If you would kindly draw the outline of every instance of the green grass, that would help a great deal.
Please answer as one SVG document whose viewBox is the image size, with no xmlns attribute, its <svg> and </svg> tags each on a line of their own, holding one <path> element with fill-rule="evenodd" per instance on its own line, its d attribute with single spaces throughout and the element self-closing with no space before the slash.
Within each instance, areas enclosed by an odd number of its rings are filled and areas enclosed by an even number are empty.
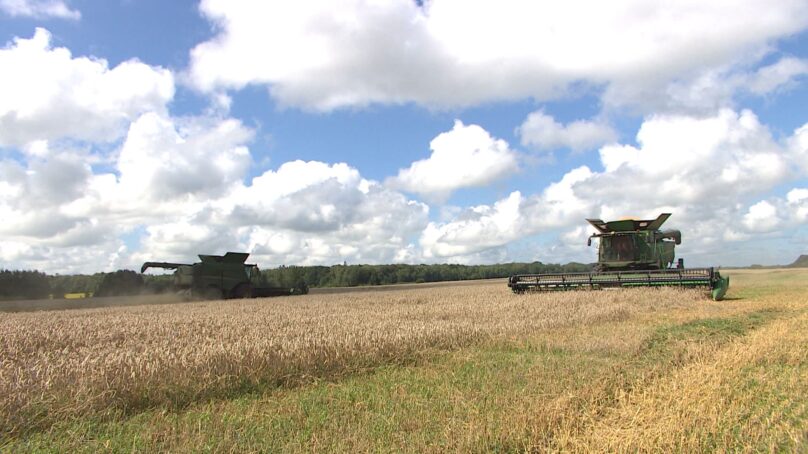
<svg viewBox="0 0 808 454">
<path fill-rule="evenodd" d="M 749 331 L 758 327 L 783 313 L 783 311 L 776 308 L 767 308 L 762 310 L 732 317 L 720 318 L 708 318 L 698 319 L 681 324 L 665 326 L 659 328 L 646 340 L 644 348 L 649 351 L 656 351 L 668 353 L 676 344 L 687 343 L 700 343 L 709 342 L 722 344 L 736 337 L 745 335 Z"/>
</svg>

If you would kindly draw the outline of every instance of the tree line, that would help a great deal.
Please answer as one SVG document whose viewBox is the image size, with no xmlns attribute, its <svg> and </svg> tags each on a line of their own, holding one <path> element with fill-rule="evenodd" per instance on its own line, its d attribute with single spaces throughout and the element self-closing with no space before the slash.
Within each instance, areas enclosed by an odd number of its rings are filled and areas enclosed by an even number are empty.
<svg viewBox="0 0 808 454">
<path fill-rule="evenodd" d="M 34 270 L 4 270 L 0 271 L 0 300 L 57 298 L 61 298 L 68 294 L 83 294 L 89 296 L 113 296 L 134 295 L 148 293 L 159 293 L 171 290 L 172 280 L 171 275 L 143 275 L 131 270 L 120 270 L 108 273 L 97 273 L 90 275 L 50 275 Z"/>
<path fill-rule="evenodd" d="M 482 279 L 506 277 L 515 274 L 526 274 L 560 272 L 583 272 L 591 269 L 591 265 L 578 263 L 561 264 L 544 264 L 540 262 L 486 265 L 431 264 L 411 265 L 400 264 L 384 265 L 285 266 L 262 271 L 262 285 L 280 287 L 344 287 Z M 0 270 L 0 300 L 21 299 L 61 298 L 66 294 L 82 294 L 97 296 L 117 296 L 160 293 L 174 290 L 171 275 L 144 275 L 131 270 L 120 270 L 109 273 L 97 273 L 90 275 L 48 275 L 38 271 Z"/>
<path fill-rule="evenodd" d="M 323 266 L 283 266 L 262 271 L 264 278 L 272 285 L 282 287 L 295 287 L 304 282 L 308 287 L 347 287 L 373 285 L 382 285 L 402 283 L 416 283 L 499 278 L 517 274 L 529 274 L 563 272 L 585 272 L 591 270 L 592 265 L 579 263 L 559 264 L 546 264 L 539 262 L 530 263 L 513 263 L 489 265 L 427 264 L 413 265 L 398 264 L 388 265 L 345 265 Z"/>
</svg>

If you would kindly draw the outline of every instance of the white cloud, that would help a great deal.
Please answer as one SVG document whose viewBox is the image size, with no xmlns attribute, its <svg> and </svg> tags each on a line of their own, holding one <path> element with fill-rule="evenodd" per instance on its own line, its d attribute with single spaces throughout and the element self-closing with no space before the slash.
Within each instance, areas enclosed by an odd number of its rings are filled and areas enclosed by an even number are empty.
<svg viewBox="0 0 808 454">
<path fill-rule="evenodd" d="M 344 261 L 386 264 L 414 249 L 412 242 L 427 224 L 428 207 L 363 176 L 347 164 L 297 161 L 285 163 L 275 170 L 268 170 L 249 181 L 245 180 L 252 161 L 247 145 L 255 133 L 236 119 L 210 116 L 173 118 L 151 110 L 132 120 L 120 146 L 107 155 L 97 155 L 42 140 L 30 141 L 23 150 L 26 161 L 0 160 L 0 237 L 0 258 L 5 266 L 34 267 L 51 272 L 95 272 L 100 265 L 97 257 L 104 257 L 104 267 L 135 267 L 145 260 L 193 260 L 197 253 L 216 253 L 231 250 L 249 250 L 263 266 L 282 264 L 331 264 Z M 125 248 L 121 238 L 140 238 L 131 250 Z"/>
<path fill-rule="evenodd" d="M 492 206 L 480 205 L 461 212 L 455 219 L 447 222 L 431 222 L 421 235 L 420 242 L 425 258 L 455 258 L 459 256 L 478 253 L 495 248 L 536 233 L 564 226 L 583 218 L 589 211 L 589 204 L 575 193 L 574 186 L 592 177 L 592 172 L 585 166 L 573 170 L 565 175 L 560 181 L 550 185 L 540 194 L 525 198 L 519 191 L 511 193 L 508 197 L 498 201 Z"/>
<path fill-rule="evenodd" d="M 358 171 L 343 163 L 331 165 L 320 162 L 293 161 L 285 163 L 276 171 L 270 170 L 252 180 L 252 185 L 241 188 L 229 199 L 234 204 L 232 215 L 244 225 L 258 225 L 277 226 L 299 231 L 331 231 L 350 221 L 356 210 L 366 197 L 364 190 L 368 183 L 362 181 Z"/>
<path fill-rule="evenodd" d="M 797 203 L 808 200 L 808 189 L 804 188 L 793 188 L 787 195 L 786 200 L 790 203 L 796 204 Z"/>
<path fill-rule="evenodd" d="M 728 64 L 704 68 L 671 80 L 659 79 L 644 80 L 636 83 L 616 84 L 609 86 L 603 95 L 604 104 L 610 107 L 631 107 L 642 112 L 656 113 L 660 112 L 710 115 L 721 108 L 734 106 L 734 95 L 741 93 L 762 96 L 784 92 L 796 85 L 800 78 L 808 74 L 808 61 L 787 56 L 767 66 L 754 67 L 762 54 L 749 57 L 736 64 Z"/>
<path fill-rule="evenodd" d="M 795 131 L 792 137 L 790 137 L 788 142 L 789 146 L 789 151 L 792 157 L 801 168 L 804 176 L 808 176 L 808 122 Z"/>
<path fill-rule="evenodd" d="M 51 17 L 66 19 L 77 20 L 81 18 L 80 12 L 72 9 L 63 1 L 58 0 L 0 0 L 0 10 L 13 17 L 30 17 L 40 19 Z"/>
<path fill-rule="evenodd" d="M 803 193 L 796 189 L 789 194 L 789 208 L 779 208 L 785 201 L 752 201 L 777 185 L 797 177 L 795 161 L 788 147 L 774 141 L 768 129 L 750 111 L 723 110 L 713 116 L 661 115 L 646 119 L 636 136 L 639 147 L 627 145 L 608 145 L 599 150 L 603 171 L 593 172 L 586 167 L 571 170 L 559 181 L 549 186 L 540 194 L 526 197 L 516 193 L 490 206 L 479 206 L 461 213 L 453 220 L 430 224 L 420 240 L 424 251 L 435 256 L 449 256 L 472 253 L 503 245 L 540 233 L 581 226 L 587 217 L 610 219 L 626 216 L 653 218 L 662 212 L 673 212 L 676 225 L 684 227 L 686 241 L 679 251 L 702 260 L 710 260 L 710 254 L 727 254 L 719 246 L 725 242 L 749 238 L 750 234 L 770 232 L 795 222 L 794 216 L 787 217 L 782 214 L 802 207 Z M 563 242 L 581 232 L 575 230 L 563 237 Z M 793 144 L 801 134 L 800 128 L 788 143 Z"/>
<path fill-rule="evenodd" d="M 172 259 L 192 259 L 195 253 L 207 251 L 246 250 L 253 254 L 253 259 L 266 266 L 285 264 L 334 264 L 347 260 L 352 263 L 390 263 L 411 247 L 409 240 L 426 226 L 428 211 L 426 205 L 406 199 L 402 194 L 390 190 L 375 182 L 363 179 L 357 170 L 345 164 L 294 161 L 282 165 L 276 170 L 269 170 L 252 180 L 252 184 L 238 186 L 226 196 L 213 201 L 200 211 L 173 222 L 153 225 L 147 228 L 142 250 L 135 257 L 145 260 L 149 257 L 168 257 Z"/>
<path fill-rule="evenodd" d="M 494 138 L 486 131 L 478 125 L 465 125 L 457 119 L 452 130 L 440 134 L 429 143 L 432 153 L 429 158 L 414 162 L 409 168 L 400 170 L 397 176 L 388 179 L 387 184 L 392 187 L 441 199 L 447 197 L 453 191 L 466 187 L 484 186 L 496 180 L 512 174 L 517 171 L 517 155 L 504 140 Z"/>
<path fill-rule="evenodd" d="M 54 247 L 38 245 L 33 245 L 27 242 L 9 241 L 0 241 L 0 259 L 5 267 L 13 269 L 33 269 L 48 272 L 57 272 L 63 274 L 83 274 L 99 272 L 101 270 L 112 271 L 132 266 L 125 260 L 121 260 L 121 256 L 125 249 L 121 241 L 116 239 L 108 240 L 99 237 L 92 245 L 87 245 L 64 247 Z"/>
<path fill-rule="evenodd" d="M 120 246 L 117 237 L 140 226 L 186 216 L 203 210 L 209 199 L 223 195 L 242 179 L 250 162 L 249 152 L 243 144 L 252 137 L 252 133 L 237 121 L 196 118 L 173 120 L 150 113 L 142 116 L 132 124 L 128 135 L 115 159 L 118 173 L 94 172 L 91 166 L 91 156 L 62 149 L 51 150 L 42 158 L 34 155 L 24 164 L 9 160 L 0 161 L 0 192 L 6 197 L 0 198 L 0 213 L 5 221 L 0 226 L 0 232 L 7 240 L 26 243 L 36 250 L 66 250 L 81 246 L 93 248 L 102 246 L 117 251 Z"/>
<path fill-rule="evenodd" d="M 777 228 L 781 221 L 779 217 L 775 206 L 767 201 L 761 201 L 751 206 L 743 218 L 743 224 L 750 232 L 768 232 Z"/>
<path fill-rule="evenodd" d="M 244 144 L 252 139 L 252 131 L 244 127 L 239 121 L 232 119 L 221 120 L 202 118 L 193 118 L 174 120 L 162 117 L 154 113 L 147 113 L 132 123 L 118 158 L 118 169 L 120 173 L 120 188 L 133 200 L 156 202 L 188 195 L 209 197 L 219 195 L 244 176 L 251 162 L 250 153 Z"/>
<path fill-rule="evenodd" d="M 790 213 L 796 223 L 804 223 L 808 221 L 808 188 L 794 188 L 788 192 L 786 197 L 787 203 L 787 212 Z"/>
<path fill-rule="evenodd" d="M 773 92 L 793 84 L 795 79 L 802 76 L 808 75 L 808 60 L 790 57 L 786 57 L 779 60 L 773 64 L 759 69 L 749 80 L 746 86 L 749 91 L 756 94 L 763 95 Z"/>
<path fill-rule="evenodd" d="M 105 60 L 83 57 L 73 58 L 67 48 L 50 48 L 50 32 L 39 27 L 31 39 L 16 38 L 13 43 L 0 50 L 0 67 L 14 69 L 0 71 L 0 146 L 22 146 L 30 142 L 41 140 L 55 140 L 65 138 L 96 141 L 109 141 L 119 138 L 130 122 L 146 111 L 165 112 L 167 103 L 174 97 L 173 76 L 168 70 L 152 67 L 134 60 L 126 61 L 111 69 Z"/>
<path fill-rule="evenodd" d="M 517 238 L 523 221 L 520 211 L 523 200 L 522 196 L 518 191 L 511 193 L 508 197 L 497 202 L 492 206 L 483 205 L 470 208 L 452 222 L 439 224 L 430 222 L 420 237 L 420 242 L 425 258 L 461 256 L 481 251 L 505 244 Z"/>
<path fill-rule="evenodd" d="M 195 86 L 207 91 L 238 89 L 250 84 L 266 85 L 281 104 L 322 110 L 375 103 L 417 103 L 429 106 L 463 106 L 498 100 L 510 100 L 531 97 L 543 100 L 562 97 L 573 83 L 577 90 L 608 85 L 609 101 L 624 102 L 616 93 L 660 94 L 672 82 L 697 79 L 701 73 L 761 59 L 773 41 L 794 34 L 808 26 L 808 6 L 803 0 L 785 0 L 773 5 L 765 0 L 747 1 L 741 9 L 732 1 L 649 3 L 642 0 L 623 0 L 616 2 L 550 2 L 433 0 L 420 7 L 412 0 L 377 2 L 364 0 L 267 3 L 227 0 L 204 0 L 199 9 L 220 31 L 217 36 L 193 49 L 189 78 Z M 634 100 L 644 105 L 650 98 L 637 95 Z"/>
<path fill-rule="evenodd" d="M 333 164 L 295 161 L 284 164 L 275 171 L 268 171 L 253 180 L 251 185 L 236 191 L 230 199 L 232 211 L 229 215 L 238 225 L 249 226 L 248 246 L 268 262 L 275 264 L 289 263 L 328 264 L 338 263 L 342 261 L 380 263 L 390 262 L 409 245 L 410 238 L 422 230 L 427 222 L 428 206 L 412 201 L 376 182 L 362 178 L 357 170 L 343 163 Z"/>
<path fill-rule="evenodd" d="M 711 117 L 694 117 L 683 115 L 663 115 L 652 117 L 644 122 L 636 136 L 641 148 L 621 145 L 603 147 L 600 152 L 605 171 L 587 184 L 586 190 L 595 191 L 605 199 L 632 199 L 637 204 L 677 205 L 685 203 L 694 204 L 705 201 L 730 201 L 738 197 L 767 189 L 790 176 L 789 165 L 782 148 L 772 138 L 770 133 L 751 111 L 736 112 L 726 109 Z"/>
<path fill-rule="evenodd" d="M 443 210 L 447 219 L 429 222 L 429 207 L 362 175 L 348 164 L 292 161 L 245 181 L 250 158 L 246 147 L 253 132 L 233 119 L 205 118 L 169 118 L 147 113 L 134 122 L 114 161 L 116 174 L 93 169 L 89 155 L 58 149 L 30 157 L 28 163 L 0 160 L 0 216 L 7 221 L 0 225 L 0 260 L 7 264 L 60 272 L 97 271 L 99 262 L 91 257 L 103 257 L 107 267 L 136 267 L 144 260 L 193 260 L 197 253 L 247 250 L 263 267 L 284 264 L 383 263 L 398 261 L 469 262 L 508 260 L 515 252 L 530 259 L 594 261 L 593 250 L 584 247 L 584 217 L 654 217 L 663 211 L 675 213 L 671 227 L 682 228 L 685 240 L 678 253 L 701 264 L 738 263 L 724 246 L 759 237 L 778 235 L 808 219 L 808 189 L 794 188 L 783 198 L 765 196 L 774 187 L 801 176 L 796 172 L 801 129 L 780 145 L 751 112 L 724 111 L 709 117 L 662 115 L 647 119 L 636 136 L 638 146 L 616 145 L 601 148 L 602 170 L 581 166 L 533 196 L 515 192 L 493 204 Z M 561 234 L 557 242 L 530 243 L 532 235 Z M 141 236 L 139 248 L 122 249 L 124 235 Z M 512 249 L 527 246 L 537 249 L 535 254 Z"/>
<path fill-rule="evenodd" d="M 33 160 L 26 167 L 14 161 L 0 161 L 0 191 L 4 196 L 0 201 L 0 214 L 3 220 L 0 224 L 0 234 L 11 240 L 17 235 L 25 235 L 38 238 L 44 238 L 54 243 L 65 240 L 56 236 L 60 233 L 69 233 L 77 227 L 81 220 L 59 210 L 60 205 L 82 196 L 91 172 L 89 165 L 75 160 L 68 156 L 61 156 L 43 160 Z"/>
<path fill-rule="evenodd" d="M 517 131 L 521 138 L 521 143 L 526 146 L 531 146 L 541 150 L 551 150 L 559 148 L 568 148 L 574 151 L 592 149 L 617 140 L 617 132 L 608 125 L 597 121 L 578 120 L 565 125 L 559 123 L 551 116 L 546 114 L 542 111 L 535 111 L 528 116 Z"/>
</svg>

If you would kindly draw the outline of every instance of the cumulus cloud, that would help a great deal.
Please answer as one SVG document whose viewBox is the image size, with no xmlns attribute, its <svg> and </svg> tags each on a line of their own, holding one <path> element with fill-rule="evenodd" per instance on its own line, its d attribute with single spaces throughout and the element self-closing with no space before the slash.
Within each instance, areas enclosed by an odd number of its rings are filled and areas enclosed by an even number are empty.
<svg viewBox="0 0 808 454">
<path fill-rule="evenodd" d="M 49 272 L 57 272 L 63 274 L 82 274 L 93 273 L 103 270 L 111 271 L 128 267 L 134 268 L 127 259 L 129 255 L 123 242 L 117 239 L 108 240 L 103 238 L 97 238 L 95 242 L 91 245 L 60 247 L 33 245 L 29 242 L 11 241 L 0 241 L 0 259 L 6 267 L 13 269 L 32 269 Z"/>
<path fill-rule="evenodd" d="M 250 186 L 241 188 L 233 197 L 235 205 L 233 215 L 246 224 L 280 226 L 294 230 L 309 231 L 324 231 L 331 230 L 349 220 L 355 209 L 342 209 L 362 203 L 370 184 L 362 179 L 358 171 L 344 163 L 330 164 L 319 162 L 292 161 L 282 164 L 277 171 L 270 170 L 253 179 Z"/>
<path fill-rule="evenodd" d="M 789 138 L 789 149 L 790 153 L 793 158 L 801 168 L 804 175 L 808 175 L 808 122 L 796 130 L 792 137 Z"/>
<path fill-rule="evenodd" d="M 429 210 L 426 205 L 408 199 L 403 195 L 376 182 L 362 178 L 358 171 L 344 163 L 332 164 L 317 162 L 294 161 L 282 165 L 275 171 L 268 171 L 252 180 L 252 184 L 235 193 L 231 216 L 241 225 L 250 226 L 249 247 L 270 263 L 334 264 L 343 261 L 381 263 L 392 261 L 408 247 L 411 238 L 423 229 L 426 224 Z"/>
<path fill-rule="evenodd" d="M 334 264 L 347 260 L 353 263 L 389 263 L 411 248 L 410 239 L 425 227 L 429 208 L 424 204 L 409 200 L 401 194 L 388 189 L 379 183 L 362 178 L 358 171 L 343 163 L 329 164 L 313 161 L 295 161 L 283 164 L 276 170 L 269 170 L 252 180 L 251 184 L 238 186 L 226 196 L 213 201 L 199 212 L 174 222 L 153 225 L 147 228 L 142 250 L 136 257 L 153 257 L 192 258 L 195 250 L 249 250 L 263 265 L 298 264 Z"/>
<path fill-rule="evenodd" d="M 776 7 L 763 0 L 748 2 L 741 9 L 731 0 L 650 4 L 642 0 L 622 0 L 618 2 L 548 2 L 436 0 L 419 5 L 411 0 L 384 2 L 353 0 L 337 4 L 326 0 L 301 3 L 267 3 L 260 5 L 247 1 L 204 0 L 199 9 L 217 28 L 220 34 L 193 49 L 189 77 L 193 84 L 204 91 L 238 89 L 251 84 L 266 85 L 279 103 L 310 109 L 328 110 L 345 106 L 362 106 L 372 103 L 417 103 L 429 106 L 463 106 L 498 100 L 529 98 L 544 100 L 562 96 L 573 83 L 577 89 L 607 86 L 607 99 L 622 103 L 630 93 L 638 94 L 633 99 L 644 106 L 649 92 L 658 97 L 672 81 L 695 80 L 705 71 L 744 65 L 765 55 L 771 41 L 794 34 L 808 26 L 808 6 L 801 0 L 780 1 Z"/>
<path fill-rule="evenodd" d="M 744 195 L 768 189 L 791 175 L 790 165 L 781 146 L 773 140 L 770 132 L 751 111 L 736 112 L 725 109 L 712 117 L 694 117 L 683 115 L 665 115 L 655 116 L 645 121 L 636 135 L 640 148 L 623 145 L 608 145 L 599 150 L 605 171 L 594 178 L 582 189 L 600 194 L 603 199 L 631 199 L 637 204 L 677 205 L 686 203 L 696 205 L 705 201 L 726 203 Z"/>
<path fill-rule="evenodd" d="M 31 39 L 16 38 L 13 43 L 0 50 L 0 67 L 13 69 L 0 72 L 0 146 L 22 146 L 37 140 L 55 140 L 64 138 L 95 141 L 109 141 L 119 138 L 126 130 L 129 123 L 145 112 L 165 112 L 167 104 L 174 96 L 174 82 L 172 74 L 167 70 L 130 60 L 110 69 L 106 60 L 83 57 L 74 58 L 67 48 L 52 48 L 50 44 L 50 32 L 39 27 Z"/>
<path fill-rule="evenodd" d="M 81 15 L 79 11 L 71 9 L 64 1 L 58 0 L 0 0 L 0 10 L 13 17 L 30 17 L 40 19 L 52 17 L 57 18 L 75 20 L 80 19 Z"/>
<path fill-rule="evenodd" d="M 672 113 L 709 115 L 722 108 L 731 107 L 734 103 L 734 98 L 737 93 L 759 96 L 781 93 L 796 85 L 798 81 L 808 73 L 808 62 L 804 59 L 784 57 L 773 63 L 759 68 L 747 60 L 737 64 L 728 64 L 703 68 L 672 80 L 656 79 L 645 80 L 634 83 L 616 83 L 609 86 L 601 96 L 605 105 L 611 108 L 627 106 L 639 111 L 654 113 L 663 112 Z"/>
<path fill-rule="evenodd" d="M 236 121 L 199 118 L 171 119 L 149 112 L 133 122 L 119 153 L 112 157 L 116 172 L 94 170 L 91 156 L 66 149 L 55 149 L 41 156 L 31 156 L 25 164 L 12 160 L 0 161 L 0 214 L 4 220 L 0 227 L 0 234 L 9 241 L 23 242 L 36 250 L 102 245 L 112 251 L 121 247 L 118 237 L 142 225 L 163 222 L 168 218 L 180 218 L 199 211 L 212 199 L 222 196 L 242 179 L 251 161 L 245 142 L 251 139 L 253 133 Z"/>
<path fill-rule="evenodd" d="M 750 206 L 742 221 L 745 227 L 752 232 L 766 232 L 771 231 L 778 227 L 781 221 L 778 216 L 777 209 L 772 203 L 765 200 Z"/>
<path fill-rule="evenodd" d="M 51 272 L 98 272 L 98 257 L 104 257 L 104 267 L 135 267 L 145 260 L 194 260 L 196 253 L 248 250 L 265 266 L 281 264 L 330 264 L 342 262 L 388 263 L 398 258 L 413 257 L 413 241 L 427 224 L 429 208 L 378 182 L 363 178 L 358 170 L 344 163 L 292 161 L 248 179 L 248 173 L 253 163 L 248 145 L 255 133 L 236 119 L 208 115 L 197 117 L 173 117 L 151 110 L 132 120 L 119 146 L 102 156 L 64 146 L 53 147 L 46 139 L 29 142 L 23 149 L 25 160 L 0 159 L 0 238 L 0 259 L 5 266 L 34 267 Z M 123 243 L 123 237 L 135 242 L 131 251 Z M 94 261 L 86 256 L 95 253 Z"/>
<path fill-rule="evenodd" d="M 518 191 L 511 193 L 508 197 L 497 202 L 492 206 L 480 205 L 461 212 L 455 219 L 445 222 L 430 222 L 419 239 L 425 258 L 449 258 L 454 259 L 458 256 L 479 253 L 543 231 L 567 225 L 575 219 L 586 215 L 589 209 L 589 203 L 575 193 L 574 186 L 592 176 L 590 169 L 584 166 L 567 173 L 561 180 L 550 185 L 537 195 L 525 197 Z"/>
<path fill-rule="evenodd" d="M 387 184 L 392 187 L 441 199 L 446 197 L 455 190 L 466 187 L 484 186 L 494 181 L 514 173 L 517 169 L 517 154 L 511 149 L 506 141 L 493 137 L 479 125 L 465 125 L 457 119 L 452 130 L 440 134 L 429 143 L 432 153 L 429 158 L 414 162 L 409 168 L 400 170 L 397 176 L 387 180 Z"/>
<path fill-rule="evenodd" d="M 593 171 L 586 167 L 574 169 L 539 194 L 528 196 L 515 193 L 491 206 L 479 206 L 460 213 L 452 220 L 430 224 L 420 239 L 426 254 L 444 257 L 502 246 L 521 238 L 582 224 L 587 217 L 610 219 L 625 216 L 654 218 L 661 212 L 673 212 L 677 223 L 687 226 L 686 243 L 680 250 L 707 261 L 712 254 L 721 253 L 721 243 L 748 238 L 752 234 L 769 232 L 800 221 L 806 196 L 799 188 L 792 190 L 785 200 L 754 200 L 777 185 L 798 177 L 799 140 L 805 127 L 798 129 L 785 145 L 777 142 L 751 111 L 723 110 L 713 116 L 663 115 L 651 117 L 644 122 L 637 135 L 638 147 L 617 144 L 604 146 L 599 152 L 603 171 Z"/>
<path fill-rule="evenodd" d="M 212 224 L 208 222 L 203 222 L 197 217 L 178 218 L 168 222 L 151 224 L 145 227 L 145 232 L 141 241 L 140 248 L 132 254 L 131 261 L 136 262 L 143 262 L 156 260 L 165 261 L 191 262 L 196 260 L 198 254 L 214 254 L 234 250 L 243 250 L 243 245 L 239 243 L 236 229 L 232 229 L 223 224 Z"/>
<path fill-rule="evenodd" d="M 546 114 L 542 111 L 537 111 L 530 114 L 518 129 L 517 132 L 521 138 L 521 143 L 526 146 L 530 146 L 540 150 L 551 150 L 559 148 L 566 148 L 577 151 L 592 149 L 617 140 L 618 135 L 616 131 L 608 125 L 597 121 L 578 120 L 565 125 L 559 123 L 551 116 Z"/>
<path fill-rule="evenodd" d="M 520 210 L 523 200 L 521 193 L 517 191 L 512 193 L 506 198 L 497 202 L 492 206 L 483 205 L 470 208 L 459 217 L 451 222 L 439 224 L 430 222 L 421 236 L 420 243 L 424 251 L 424 256 L 428 258 L 437 257 L 449 257 L 465 255 L 505 244 L 517 238 L 524 218 Z"/>
<path fill-rule="evenodd" d="M 98 271 L 98 260 L 87 260 L 83 265 L 63 257 L 81 246 L 112 258 L 109 263 L 132 268 L 147 260 L 193 260 L 196 254 L 240 250 L 251 251 L 255 260 L 266 266 L 285 264 L 335 264 L 346 260 L 352 263 L 384 263 L 420 257 L 420 252 L 414 250 L 413 240 L 427 225 L 429 210 L 426 205 L 409 199 L 377 182 L 362 178 L 357 170 L 345 164 L 294 161 L 265 172 L 248 183 L 230 182 L 225 191 L 196 197 L 193 192 L 175 193 L 158 198 L 160 185 L 144 185 L 134 200 L 124 189 L 123 180 L 128 176 L 126 168 L 119 180 L 114 174 L 82 174 L 78 180 L 86 186 L 82 195 L 67 197 L 28 211 L 14 208 L 23 205 L 22 185 L 29 185 L 37 174 L 14 163 L 3 162 L 0 192 L 14 196 L 0 203 L 0 215 L 14 222 L 6 222 L 0 228 L 4 241 L 0 246 L 0 259 L 7 263 L 23 263 L 53 272 Z M 135 249 L 121 252 L 121 236 L 137 236 L 139 244 Z M 49 264 L 42 257 L 60 257 Z M 157 168 L 155 175 L 166 170 Z"/>
<path fill-rule="evenodd" d="M 808 188 L 794 188 L 788 192 L 786 197 L 787 205 L 787 212 L 792 215 L 796 222 L 803 223 L 808 221 Z"/>
<path fill-rule="evenodd" d="M 251 163 L 250 152 L 244 144 L 252 138 L 253 132 L 234 119 L 219 120 L 201 117 L 195 118 L 179 119 L 177 124 L 171 119 L 149 112 L 132 123 L 118 158 L 121 190 L 125 192 L 133 199 L 146 199 L 153 202 L 189 195 L 204 196 L 217 196 L 243 177 Z"/>
<path fill-rule="evenodd" d="M 68 232 L 76 227 L 80 220 L 58 210 L 61 204 L 82 196 L 91 171 L 89 165 L 75 161 L 67 157 L 62 156 L 44 160 L 34 160 L 26 167 L 12 160 L 0 161 L 0 193 L 4 196 L 0 201 L 0 214 L 4 221 L 0 225 L 0 232 L 8 238 L 18 234 L 58 241 L 54 236 L 61 232 Z"/>
</svg>

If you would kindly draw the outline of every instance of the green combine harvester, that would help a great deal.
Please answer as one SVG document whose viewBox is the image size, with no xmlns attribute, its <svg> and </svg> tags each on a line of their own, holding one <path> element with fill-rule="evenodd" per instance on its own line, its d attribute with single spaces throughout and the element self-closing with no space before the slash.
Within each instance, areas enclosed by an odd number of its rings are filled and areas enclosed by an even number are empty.
<svg viewBox="0 0 808 454">
<path fill-rule="evenodd" d="M 188 264 L 164 262 L 145 262 L 141 268 L 141 274 L 149 268 L 175 269 L 173 286 L 190 298 L 215 299 L 250 298 L 291 295 L 308 293 L 308 288 L 304 283 L 294 288 L 262 286 L 263 280 L 257 265 L 245 263 L 249 255 L 248 253 L 228 252 L 223 256 L 217 255 L 199 255 L 201 262 L 192 264 Z"/>
<path fill-rule="evenodd" d="M 524 274 L 509 276 L 508 285 L 514 292 L 566 290 L 577 289 L 598 289 L 620 287 L 652 287 L 659 286 L 704 287 L 709 288 L 713 299 L 717 301 L 722 300 L 729 286 L 729 278 L 721 276 L 716 268 L 685 268 L 681 257 L 674 266 L 674 247 L 681 243 L 681 233 L 677 230 L 659 230 L 663 223 L 670 217 L 671 213 L 664 213 L 654 220 L 622 220 L 607 222 L 597 219 L 586 219 L 598 231 L 587 240 L 590 246 L 592 238 L 599 238 L 598 262 L 591 273 Z"/>
</svg>

